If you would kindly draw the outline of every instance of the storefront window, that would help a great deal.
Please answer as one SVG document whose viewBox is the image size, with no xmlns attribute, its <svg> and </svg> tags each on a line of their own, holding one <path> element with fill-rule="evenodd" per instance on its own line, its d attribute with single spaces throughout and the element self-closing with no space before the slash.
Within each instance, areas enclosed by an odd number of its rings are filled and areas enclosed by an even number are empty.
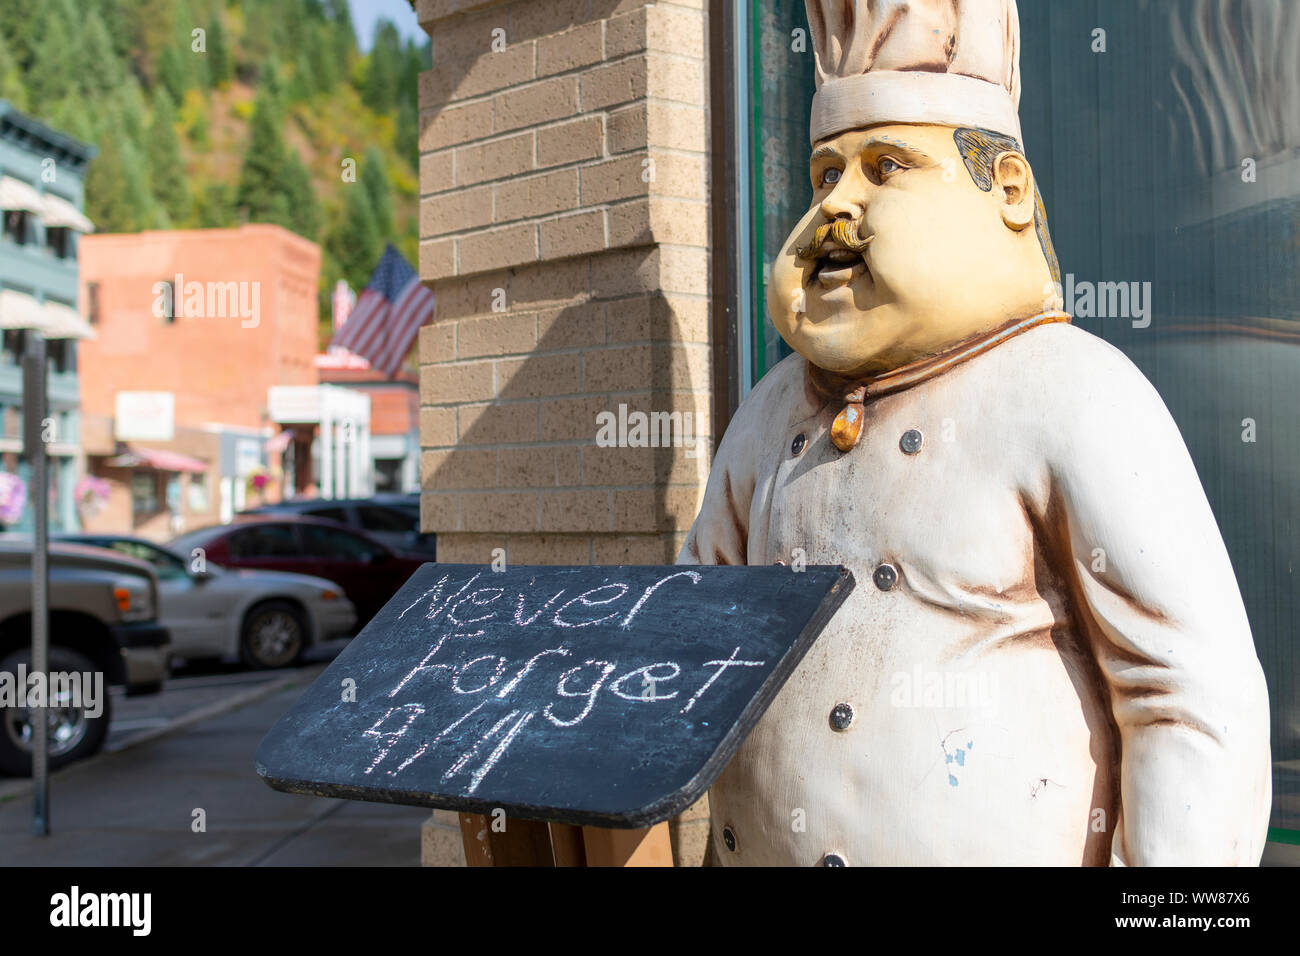
<svg viewBox="0 0 1300 956">
<path fill-rule="evenodd" d="M 137 519 L 158 513 L 158 484 L 156 472 L 141 470 L 132 473 L 130 484 L 133 514 Z"/>
<path fill-rule="evenodd" d="M 188 511 L 200 513 L 207 512 L 210 508 L 209 477 L 207 473 L 200 473 L 190 475 L 188 486 Z"/>
<path fill-rule="evenodd" d="M 1300 99 L 1300 17 L 1275 3 L 1175 4 L 1106 0 L 1078 5 L 1020 0 L 1022 117 L 1026 153 L 1038 179 L 1060 263 L 1066 304 L 1077 325 L 1121 347 L 1157 388 L 1183 433 L 1230 553 L 1268 683 L 1273 719 L 1274 800 L 1270 839 L 1300 843 L 1300 588 L 1296 574 L 1300 528 L 1300 130 L 1296 104 Z M 813 88 L 811 43 L 797 52 L 807 24 L 803 0 L 753 0 L 749 19 L 752 154 L 750 247 L 754 258 L 752 313 L 745 318 L 755 382 L 786 353 L 765 315 L 763 277 L 782 240 L 807 207 L 808 117 Z"/>
<path fill-rule="evenodd" d="M 768 319 L 765 301 L 768 271 L 793 224 L 807 211 L 812 192 L 807 170 L 809 149 L 808 130 L 809 105 L 814 91 L 813 55 L 803 0 L 751 0 L 753 12 L 753 127 L 752 160 L 755 295 L 753 348 L 754 382 L 791 351 Z"/>
</svg>

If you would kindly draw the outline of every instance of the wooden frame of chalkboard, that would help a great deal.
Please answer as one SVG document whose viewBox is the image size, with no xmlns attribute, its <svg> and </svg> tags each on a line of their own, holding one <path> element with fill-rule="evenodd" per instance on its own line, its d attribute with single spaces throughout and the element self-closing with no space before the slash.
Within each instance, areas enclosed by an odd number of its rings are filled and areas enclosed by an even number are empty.
<svg viewBox="0 0 1300 956">
<path fill-rule="evenodd" d="M 383 802 L 608 828 L 643 828 L 673 816 L 698 800 L 716 779 L 855 584 L 844 567 L 726 566 L 521 566 L 498 572 L 487 566 L 427 564 L 421 567 L 266 736 L 257 754 L 257 771 L 275 790 Z"/>
</svg>

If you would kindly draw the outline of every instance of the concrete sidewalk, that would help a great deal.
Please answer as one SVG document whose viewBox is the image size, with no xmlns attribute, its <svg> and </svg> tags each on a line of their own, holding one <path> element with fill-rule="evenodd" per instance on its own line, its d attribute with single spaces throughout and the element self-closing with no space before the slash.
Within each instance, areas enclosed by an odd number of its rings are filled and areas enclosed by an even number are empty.
<svg viewBox="0 0 1300 956">
<path fill-rule="evenodd" d="M 199 722 L 181 730 L 72 767 L 54 776 L 51 785 L 51 835 L 40 839 L 31 835 L 32 804 L 29 792 L 0 801 L 0 865 L 131 866 L 167 865 L 416 866 L 420 863 L 421 826 L 430 816 L 425 809 L 284 794 L 269 789 L 254 772 L 254 753 L 264 734 L 301 694 L 317 670 L 304 671 L 301 680 L 232 711 Z M 206 833 L 192 830 L 198 809 L 206 815 Z"/>
</svg>

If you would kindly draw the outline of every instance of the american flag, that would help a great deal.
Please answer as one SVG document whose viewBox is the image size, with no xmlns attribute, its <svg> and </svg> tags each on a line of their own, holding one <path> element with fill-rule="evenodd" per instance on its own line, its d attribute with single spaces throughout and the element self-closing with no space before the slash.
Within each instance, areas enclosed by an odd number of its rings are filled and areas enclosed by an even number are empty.
<svg viewBox="0 0 1300 956">
<path fill-rule="evenodd" d="M 433 316 L 434 294 L 422 285 L 416 272 L 396 249 L 389 243 L 371 279 L 342 328 L 336 331 L 331 343 L 367 358 L 372 367 L 390 376 L 399 368 L 421 327 Z"/>
</svg>

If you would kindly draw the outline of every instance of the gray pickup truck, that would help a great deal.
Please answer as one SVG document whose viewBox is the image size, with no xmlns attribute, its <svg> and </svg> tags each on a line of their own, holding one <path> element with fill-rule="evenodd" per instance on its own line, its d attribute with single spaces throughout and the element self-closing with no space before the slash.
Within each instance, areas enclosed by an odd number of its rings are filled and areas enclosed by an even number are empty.
<svg viewBox="0 0 1300 956">
<path fill-rule="evenodd" d="M 107 735 L 110 713 L 107 685 L 123 685 L 129 695 L 159 692 L 167 675 L 170 639 L 167 630 L 157 623 L 158 583 L 148 563 L 92 547 L 52 542 L 49 553 L 50 673 L 64 675 L 103 675 L 76 683 L 50 683 L 49 736 L 50 767 L 55 768 L 97 752 Z M 30 673 L 32 540 L 6 536 L 0 540 L 0 773 L 24 775 L 31 773 L 31 724 L 24 698 L 14 703 L 18 676 Z M 96 680 L 103 693 L 72 693 L 71 687 L 93 686 Z"/>
</svg>

